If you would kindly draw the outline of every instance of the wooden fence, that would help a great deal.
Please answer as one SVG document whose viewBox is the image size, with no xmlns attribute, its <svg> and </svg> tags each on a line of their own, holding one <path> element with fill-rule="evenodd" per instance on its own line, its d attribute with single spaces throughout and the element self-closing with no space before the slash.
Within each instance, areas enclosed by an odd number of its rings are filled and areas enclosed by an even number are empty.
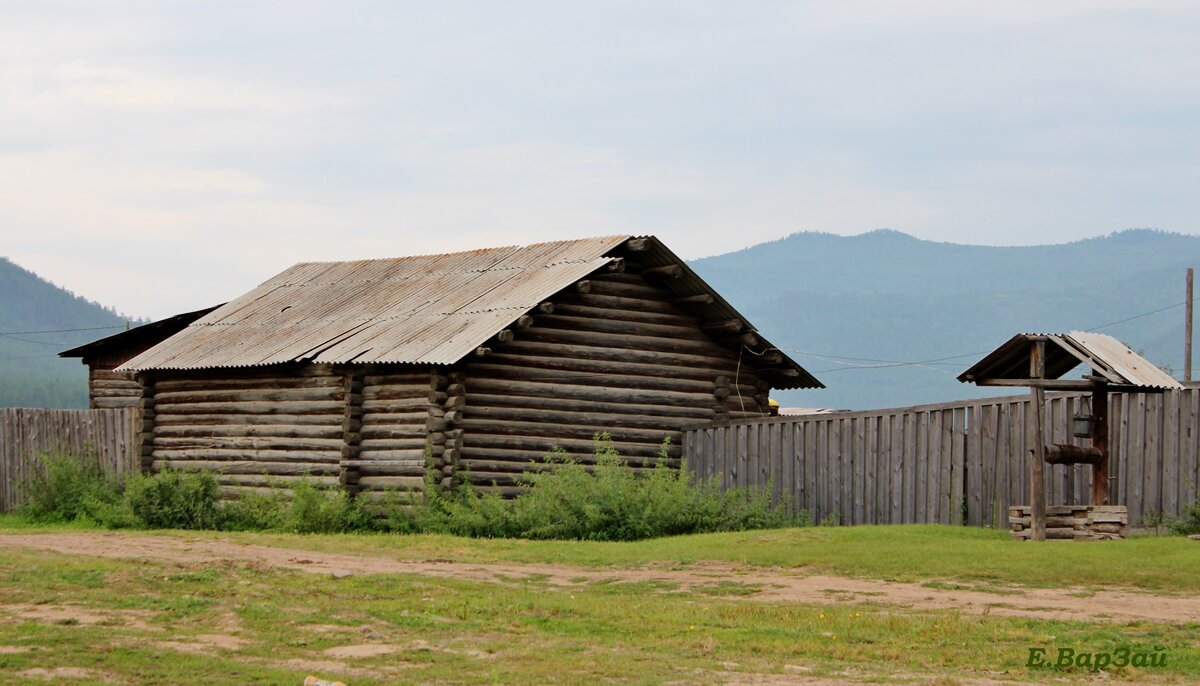
<svg viewBox="0 0 1200 686">
<path fill-rule="evenodd" d="M 848 524 L 935 523 L 1006 527 L 1009 504 L 1028 504 L 1028 469 L 1032 419 L 1028 395 L 891 409 L 723 422 L 683 432 L 684 459 L 702 476 L 716 476 L 724 486 L 770 485 L 777 496 L 787 495 L 795 506 L 809 510 L 817 521 L 835 519 Z M 1111 394 L 1110 399 L 1110 491 L 1113 504 L 1127 505 L 1131 524 L 1141 523 L 1143 515 L 1160 512 L 1174 517 L 1196 500 L 1200 469 L 1200 388 L 1154 394 Z M 1090 497 L 1091 467 L 1047 465 L 1047 502 L 1051 504 L 1087 504 Z M 1090 410 L 1090 399 L 1084 394 L 1049 394 L 1046 405 L 1046 443 L 1087 443 L 1070 437 L 1069 420 L 1077 410 Z"/>
<path fill-rule="evenodd" d="M 139 458 L 134 452 L 137 409 L 68 410 L 0 408 L 0 512 L 12 511 L 24 503 L 27 486 L 39 467 L 35 456 L 39 453 L 57 451 L 82 456 L 95 461 L 109 474 L 120 475 L 139 469 Z"/>
</svg>

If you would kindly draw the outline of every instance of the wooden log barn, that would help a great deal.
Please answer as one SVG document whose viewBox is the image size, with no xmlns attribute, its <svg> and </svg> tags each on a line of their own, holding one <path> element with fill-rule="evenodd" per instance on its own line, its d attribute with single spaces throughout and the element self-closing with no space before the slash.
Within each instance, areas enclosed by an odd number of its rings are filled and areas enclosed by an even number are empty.
<svg viewBox="0 0 1200 686">
<path fill-rule="evenodd" d="M 448 254 L 358 261 L 298 264 L 230 302 L 196 318 L 173 335 L 117 366 L 115 372 L 135 374 L 142 418 L 139 448 L 144 469 L 212 470 L 228 496 L 306 476 L 319 483 L 369 495 L 389 489 L 419 490 L 428 467 L 447 485 L 458 479 L 511 494 L 520 488 L 520 475 L 555 447 L 583 462 L 592 458 L 594 434 L 607 432 L 631 467 L 654 465 L 667 438 L 666 464 L 679 464 L 681 428 L 716 420 L 765 415 L 771 388 L 820 388 L 822 383 L 774 346 L 656 237 L 613 236 Z"/>
<path fill-rule="evenodd" d="M 1128 523 L 1127 508 L 1110 502 L 1110 461 L 1108 410 L 1110 392 L 1150 393 L 1183 388 L 1182 384 L 1113 337 L 1095 332 L 1074 331 L 1060 334 L 1021 333 L 1014 336 L 959 376 L 960 382 L 972 382 L 979 386 L 1030 387 L 1032 412 L 1030 464 L 1030 506 L 1014 506 L 1010 515 L 1014 538 L 1044 541 L 1047 537 L 1083 540 L 1123 537 Z M 1090 448 L 1067 444 L 1045 445 L 1044 411 L 1046 390 L 1091 391 L 1091 414 L 1073 417 L 1073 436 L 1092 439 Z M 1091 505 L 1081 508 L 1062 505 L 1047 506 L 1044 463 L 1092 465 Z M 1079 379 L 1061 378 L 1081 364 L 1090 367 L 1092 372 Z"/>
</svg>

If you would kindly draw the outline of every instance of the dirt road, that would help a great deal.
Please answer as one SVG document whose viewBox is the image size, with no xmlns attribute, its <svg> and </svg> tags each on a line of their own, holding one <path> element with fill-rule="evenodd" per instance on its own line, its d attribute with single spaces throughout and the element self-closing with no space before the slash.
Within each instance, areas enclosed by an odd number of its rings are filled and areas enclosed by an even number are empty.
<svg viewBox="0 0 1200 686">
<path fill-rule="evenodd" d="M 1162 595 L 1124 591 L 1069 589 L 1019 589 L 1013 592 L 980 591 L 930 579 L 931 585 L 804 574 L 789 569 L 740 566 L 713 562 L 700 562 L 680 568 L 646 566 L 597 569 L 555 564 L 479 563 L 436 560 L 410 561 L 379 555 L 351 555 L 249 544 L 220 539 L 186 540 L 174 537 L 118 532 L 71 532 L 46 534 L 0 534 L 0 547 L 36 549 L 65 554 L 115 558 L 130 558 L 196 564 L 230 561 L 323 574 L 414 574 L 432 577 L 448 577 L 502 584 L 531 577 L 555 587 L 576 587 L 599 581 L 617 582 L 662 581 L 684 590 L 702 590 L 720 582 L 735 582 L 753 593 L 733 596 L 751 601 L 781 601 L 820 604 L 861 602 L 926 609 L 955 609 L 968 613 L 1062 619 L 1079 619 L 1122 622 L 1132 621 L 1185 622 L 1200 620 L 1200 596 Z"/>
</svg>

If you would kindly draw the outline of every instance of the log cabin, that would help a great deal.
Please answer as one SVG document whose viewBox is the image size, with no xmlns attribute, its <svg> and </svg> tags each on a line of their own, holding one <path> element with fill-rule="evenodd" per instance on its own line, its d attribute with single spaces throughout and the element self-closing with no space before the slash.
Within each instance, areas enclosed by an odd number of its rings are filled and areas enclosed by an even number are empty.
<svg viewBox="0 0 1200 686">
<path fill-rule="evenodd" d="M 188 324 L 177 333 L 117 366 L 116 372 L 136 374 L 142 418 L 140 448 L 144 469 L 212 470 L 229 497 L 303 477 L 366 497 L 393 490 L 420 491 L 429 475 L 445 486 L 461 481 L 510 494 L 522 489 L 522 474 L 545 463 L 554 450 L 586 463 L 593 458 L 594 436 L 606 432 L 631 468 L 680 463 L 680 431 L 686 426 L 766 414 L 771 388 L 821 388 L 820 382 L 770 342 L 655 237 L 611 236 L 446 254 L 344 262 L 300 263 Z"/>
<path fill-rule="evenodd" d="M 88 387 L 89 409 L 111 409 L 137 407 L 141 396 L 141 390 L 134 371 L 115 371 L 117 367 L 182 330 L 186 326 L 216 309 L 215 306 L 191 312 L 184 313 L 129 329 L 121 332 L 59 353 L 60 358 L 81 358 L 81 362 L 88 367 Z"/>
</svg>

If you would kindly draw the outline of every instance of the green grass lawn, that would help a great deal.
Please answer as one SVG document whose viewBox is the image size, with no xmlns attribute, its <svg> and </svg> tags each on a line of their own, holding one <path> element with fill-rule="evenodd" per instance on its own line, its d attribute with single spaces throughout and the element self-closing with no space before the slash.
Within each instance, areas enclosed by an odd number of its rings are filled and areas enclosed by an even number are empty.
<svg viewBox="0 0 1200 686">
<path fill-rule="evenodd" d="M 985 529 L 931 525 L 823 527 L 696 535 L 626 543 L 466 539 L 449 536 L 369 534 L 300 536 L 267 533 L 145 532 L 157 535 L 220 538 L 285 547 L 391 556 L 400 559 L 451 559 L 455 561 L 561 563 L 596 567 L 656 563 L 684 564 L 702 559 L 760 566 L 800 568 L 810 572 L 906 581 L 957 579 L 965 581 L 1045 587 L 1066 586 L 1126 588 L 1162 592 L 1200 593 L 1200 543 L 1177 536 L 1142 536 L 1119 541 L 1093 542 L 1048 541 L 1041 544 L 1011 540 L 1006 532 Z M 61 527 L 35 526 L 16 516 L 0 516 L 0 530 L 54 530 Z"/>
<path fill-rule="evenodd" d="M 1166 667 L 1116 670 L 1115 680 L 1194 684 L 1200 677 L 1200 624 L 1115 623 L 1011 618 L 868 604 L 782 603 L 747 600 L 739 584 L 714 580 L 712 587 L 685 591 L 657 583 L 591 583 L 562 588 L 537 579 L 478 582 L 405 574 L 357 575 L 339 579 L 242 563 L 173 563 L 95 558 L 0 548 L 0 675 L 8 681 L 44 675 L 54 683 L 208 684 L 213 683 L 300 684 L 308 673 L 359 684 L 421 683 L 578 684 L 740 683 L 781 684 L 803 677 L 875 683 L 953 684 L 1087 681 L 1096 678 L 1086 671 L 1026 668 L 1029 647 L 1099 651 L 1165 649 Z M 469 540 L 438 536 L 229 534 L 160 531 L 153 535 L 220 538 L 286 547 L 415 559 L 545 562 L 593 567 L 716 560 L 768 566 L 799 567 L 816 572 L 902 580 L 1050 586 L 1117 586 L 1178 593 L 1200 593 L 1200 543 L 1178 538 L 1142 538 L 1110 543 L 1016 543 L 1002 533 L 962 528 L 913 526 L 803 529 L 694 536 L 621 544 Z M 0 532 L 37 532 L 16 518 L 0 518 Z"/>
</svg>

